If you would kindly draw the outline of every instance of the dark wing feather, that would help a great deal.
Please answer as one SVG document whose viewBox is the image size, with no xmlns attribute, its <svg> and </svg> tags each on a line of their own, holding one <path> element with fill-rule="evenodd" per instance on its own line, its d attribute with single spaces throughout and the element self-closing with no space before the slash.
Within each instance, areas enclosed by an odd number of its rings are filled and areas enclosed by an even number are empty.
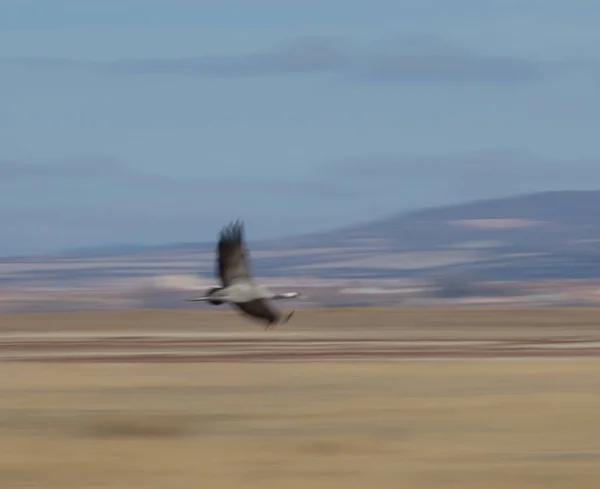
<svg viewBox="0 0 600 489">
<path fill-rule="evenodd" d="M 235 281 L 240 280 L 251 281 L 249 258 L 249 254 L 245 248 L 243 223 L 238 220 L 223 228 L 220 233 L 217 249 L 217 273 L 224 287 L 231 285 Z"/>
<path fill-rule="evenodd" d="M 271 324 L 279 321 L 281 314 L 275 309 L 264 299 L 255 299 L 250 301 L 241 303 L 235 303 L 236 307 L 246 314 L 255 318 L 262 319 Z"/>
</svg>

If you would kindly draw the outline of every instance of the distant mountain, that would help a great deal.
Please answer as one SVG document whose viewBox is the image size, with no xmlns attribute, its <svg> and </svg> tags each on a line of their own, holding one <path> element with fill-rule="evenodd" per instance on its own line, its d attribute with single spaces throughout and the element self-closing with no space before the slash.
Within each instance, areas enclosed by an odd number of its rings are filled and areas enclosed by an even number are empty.
<svg viewBox="0 0 600 489">
<path fill-rule="evenodd" d="M 356 274 L 373 277 L 418 275 L 426 271 L 448 273 L 469 268 L 490 279 L 524 279 L 597 278 L 600 274 L 600 191 L 554 191 L 477 201 L 463 204 L 431 208 L 327 232 L 281 240 L 278 247 L 302 249 L 323 247 L 344 249 L 336 261 L 347 262 L 350 254 L 364 248 L 362 260 L 356 258 L 346 266 L 330 265 L 328 272 L 332 274 L 352 276 Z"/>
<path fill-rule="evenodd" d="M 484 200 L 455 205 L 431 208 L 358 225 L 333 231 L 287 239 L 285 243 L 292 246 L 339 245 L 347 246 L 349 242 L 362 242 L 366 239 L 377 240 L 395 249 L 410 250 L 437 250 L 479 241 L 493 242 L 504 250 L 537 251 L 552 249 L 565 246 L 580 246 L 590 240 L 600 239 L 600 191 L 554 191 L 503 198 Z"/>
<path fill-rule="evenodd" d="M 421 276 L 425 274 L 451 274 L 468 270 L 488 280 L 562 279 L 567 278 L 600 278 L 600 191 L 555 191 L 479 201 L 456 205 L 431 208 L 331 231 L 268 241 L 250 243 L 253 265 L 258 276 L 368 277 L 372 278 Z M 62 276 L 76 279 L 98 277 L 134 277 L 172 273 L 199 273 L 202 277 L 213 278 L 215 242 L 209 243 L 187 243 L 159 246 L 117 246 L 78 250 L 74 254 L 81 262 L 77 268 L 64 269 Z M 60 266 L 54 273 L 46 272 L 45 279 L 60 273 Z M 115 259 L 121 263 L 118 267 L 110 265 Z"/>
</svg>

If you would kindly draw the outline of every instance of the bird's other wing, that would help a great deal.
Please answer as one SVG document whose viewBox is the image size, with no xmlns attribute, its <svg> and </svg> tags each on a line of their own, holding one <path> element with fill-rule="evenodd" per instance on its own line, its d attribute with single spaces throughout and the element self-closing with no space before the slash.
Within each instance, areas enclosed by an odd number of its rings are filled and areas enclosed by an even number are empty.
<svg viewBox="0 0 600 489">
<path fill-rule="evenodd" d="M 270 323 L 276 323 L 282 315 L 264 299 L 254 299 L 246 302 L 236 303 L 235 306 L 248 315 L 258 319 L 262 319 Z"/>
<path fill-rule="evenodd" d="M 221 229 L 217 249 L 217 273 L 224 287 L 226 287 L 237 281 L 251 281 L 249 254 L 245 248 L 243 223 L 238 220 Z"/>
</svg>

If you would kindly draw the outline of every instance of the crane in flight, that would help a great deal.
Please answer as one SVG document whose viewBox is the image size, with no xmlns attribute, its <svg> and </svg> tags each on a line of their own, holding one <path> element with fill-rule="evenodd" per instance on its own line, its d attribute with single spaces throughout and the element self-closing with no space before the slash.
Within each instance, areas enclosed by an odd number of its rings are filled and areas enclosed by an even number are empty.
<svg viewBox="0 0 600 489">
<path fill-rule="evenodd" d="M 214 305 L 229 303 L 238 309 L 244 314 L 264 322 L 266 331 L 281 323 L 287 323 L 294 313 L 283 314 L 272 305 L 270 301 L 282 299 L 291 299 L 299 296 L 299 292 L 289 292 L 276 294 L 255 282 L 251 274 L 249 253 L 245 245 L 243 221 L 237 220 L 224 227 L 220 233 L 217 248 L 216 271 L 221 283 L 219 286 L 213 286 L 208 289 L 205 296 L 187 299 L 187 301 L 204 301 Z"/>
</svg>

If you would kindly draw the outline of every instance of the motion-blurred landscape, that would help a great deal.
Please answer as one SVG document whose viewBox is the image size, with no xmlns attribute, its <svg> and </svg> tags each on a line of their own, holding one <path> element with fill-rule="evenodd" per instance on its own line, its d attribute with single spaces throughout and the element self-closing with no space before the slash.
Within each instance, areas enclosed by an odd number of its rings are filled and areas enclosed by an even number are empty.
<svg viewBox="0 0 600 489">
<path fill-rule="evenodd" d="M 600 2 L 433 0 L 202 0 L 56 0 L 34 1 L 0 0 L 0 393 L 0 489 L 599 489 L 600 485 L 600 117 Z M 216 249 L 221 235 L 224 276 L 235 271 L 238 228 L 221 229 L 241 218 L 254 279 L 274 292 L 301 292 L 272 301 L 284 320 L 267 326 L 233 305 L 190 302 L 216 284 Z M 242 307 L 270 321 L 254 300 Z"/>
<path fill-rule="evenodd" d="M 290 323 L 267 334 L 238 315 L 217 311 L 129 311 L 0 315 L 0 385 L 0 442 L 5 454 L 0 462 L 0 484 L 6 488 L 75 489 L 98 487 L 114 489 L 283 488 L 360 489 L 371 486 L 386 489 L 522 489 L 557 488 L 597 489 L 600 478 L 599 363 L 598 308 L 532 309 L 424 309 L 332 308 L 299 312 Z"/>
<path fill-rule="evenodd" d="M 252 241 L 252 229 L 248 233 L 253 268 L 257 277 L 275 290 L 295 288 L 304 294 L 295 307 L 476 305 L 591 305 L 600 303 L 600 224 L 596 215 L 600 204 L 600 191 L 557 191 L 523 195 L 426 209 L 318 234 L 294 236 L 268 241 Z M 175 309 L 204 307 L 183 302 L 184 298 L 215 283 L 215 242 L 177 243 L 161 246 L 110 246 L 71 250 L 52 256 L 29 256 L 5 258 L 0 262 L 1 308 L 2 312 L 51 312 L 98 309 Z"/>
</svg>

